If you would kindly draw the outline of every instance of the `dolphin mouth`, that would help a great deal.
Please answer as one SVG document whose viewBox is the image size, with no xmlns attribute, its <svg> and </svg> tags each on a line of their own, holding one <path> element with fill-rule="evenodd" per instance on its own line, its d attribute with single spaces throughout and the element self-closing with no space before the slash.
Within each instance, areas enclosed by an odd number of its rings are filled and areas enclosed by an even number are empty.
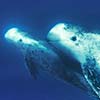
<svg viewBox="0 0 100 100">
<path fill-rule="evenodd" d="M 74 71 L 72 72 L 76 72 L 82 74 L 81 63 L 73 56 L 69 50 L 65 52 L 67 53 L 65 54 L 64 52 L 60 51 L 59 52 L 59 56 L 60 56 L 62 61 L 65 65 L 65 67 L 66 65 L 68 69 Z"/>
<path fill-rule="evenodd" d="M 62 50 L 60 47 L 60 49 L 56 47 L 56 46 L 52 44 L 53 43 L 48 40 L 47 41 L 48 43 L 52 48 L 55 53 L 57 53 L 57 54 L 60 58 L 63 63 L 66 67 L 66 69 L 71 70 L 69 71 L 80 73 L 82 76 L 83 74 L 81 67 L 81 64 L 74 56 L 71 52 L 71 51 L 67 49 L 65 53 L 63 48 Z"/>
</svg>

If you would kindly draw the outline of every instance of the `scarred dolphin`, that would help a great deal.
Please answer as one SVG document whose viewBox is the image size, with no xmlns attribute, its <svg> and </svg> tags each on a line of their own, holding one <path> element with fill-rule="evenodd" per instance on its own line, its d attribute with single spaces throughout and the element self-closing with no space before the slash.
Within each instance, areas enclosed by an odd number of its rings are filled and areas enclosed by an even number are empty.
<svg viewBox="0 0 100 100">
<path fill-rule="evenodd" d="M 95 96 L 96 96 L 97 99 L 100 99 L 100 55 L 99 57 L 100 49 L 99 51 L 100 45 L 100 38 L 99 34 L 90 33 L 86 33 L 77 29 L 77 28 L 72 25 L 67 24 L 63 23 L 58 23 L 60 24 L 55 25 L 49 32 L 46 39 L 42 41 L 40 40 L 38 41 L 33 39 L 25 32 L 23 32 L 16 28 L 13 28 L 7 31 L 5 35 L 5 38 L 10 40 L 11 41 L 16 44 L 17 47 L 21 49 L 22 52 L 29 71 L 36 80 L 39 74 L 40 73 L 47 73 L 57 79 L 61 80 L 65 82 L 68 82 L 74 85 L 91 94 Z"/>
</svg>

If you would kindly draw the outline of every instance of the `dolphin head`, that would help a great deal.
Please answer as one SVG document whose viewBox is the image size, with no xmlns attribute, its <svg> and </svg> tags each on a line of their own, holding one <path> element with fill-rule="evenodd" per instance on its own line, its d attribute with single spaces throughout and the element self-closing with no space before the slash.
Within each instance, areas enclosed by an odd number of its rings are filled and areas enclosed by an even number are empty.
<svg viewBox="0 0 100 100">
<path fill-rule="evenodd" d="M 17 44 L 19 43 L 26 44 L 34 44 L 38 42 L 34 40 L 29 37 L 27 33 L 21 31 L 17 28 L 12 28 L 8 30 L 5 35 L 5 38 Z"/>
<path fill-rule="evenodd" d="M 60 23 L 58 24 L 50 30 L 47 37 L 51 44 L 52 44 L 57 48 L 66 54 L 67 52 L 67 54 L 69 53 L 71 55 L 81 63 L 84 63 L 85 62 L 84 51 L 83 42 L 82 33 L 80 34 L 78 29 L 70 25 L 62 23 Z"/>
</svg>

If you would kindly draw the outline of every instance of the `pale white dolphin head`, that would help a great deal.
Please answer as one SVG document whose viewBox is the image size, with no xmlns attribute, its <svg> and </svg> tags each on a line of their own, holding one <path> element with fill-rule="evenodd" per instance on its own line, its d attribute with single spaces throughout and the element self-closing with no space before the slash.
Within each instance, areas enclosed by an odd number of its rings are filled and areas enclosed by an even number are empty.
<svg viewBox="0 0 100 100">
<path fill-rule="evenodd" d="M 5 36 L 6 39 L 10 40 L 15 43 L 19 43 L 20 42 L 24 44 L 35 44 L 39 43 L 35 40 L 29 37 L 27 33 L 21 31 L 17 28 L 13 28 L 9 29 L 6 33 Z"/>
<path fill-rule="evenodd" d="M 58 24 L 50 30 L 47 37 L 50 42 L 57 48 L 61 50 L 66 53 L 67 51 L 71 51 L 70 52 L 73 56 L 74 57 L 80 62 L 83 63 L 85 62 L 84 52 L 84 48 L 82 42 L 82 34 L 78 33 L 79 32 L 78 29 L 70 25 L 62 23 L 60 23 Z"/>
</svg>

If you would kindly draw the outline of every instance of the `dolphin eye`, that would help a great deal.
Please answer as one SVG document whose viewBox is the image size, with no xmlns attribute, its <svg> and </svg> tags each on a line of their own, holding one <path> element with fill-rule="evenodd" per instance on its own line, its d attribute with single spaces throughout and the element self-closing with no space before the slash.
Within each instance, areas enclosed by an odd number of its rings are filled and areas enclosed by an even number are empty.
<svg viewBox="0 0 100 100">
<path fill-rule="evenodd" d="M 22 42 L 22 39 L 21 39 L 18 41 Z"/>
<path fill-rule="evenodd" d="M 67 30 L 66 26 L 65 28 L 64 26 L 64 30 Z"/>
<path fill-rule="evenodd" d="M 78 39 L 76 38 L 78 37 L 75 36 L 71 37 L 72 42 L 73 41 L 76 41 Z"/>
</svg>

